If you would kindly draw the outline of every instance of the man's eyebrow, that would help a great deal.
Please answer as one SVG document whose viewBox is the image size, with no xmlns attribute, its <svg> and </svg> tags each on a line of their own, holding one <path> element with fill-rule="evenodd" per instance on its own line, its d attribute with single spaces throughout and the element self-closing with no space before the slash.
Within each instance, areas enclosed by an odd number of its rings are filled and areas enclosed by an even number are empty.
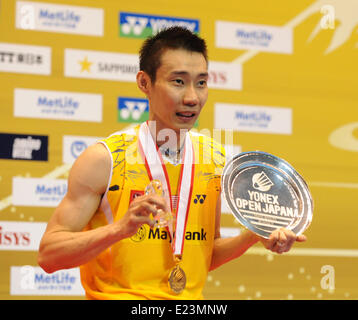
<svg viewBox="0 0 358 320">
<path fill-rule="evenodd" d="M 185 71 L 181 71 L 180 70 L 176 71 L 172 71 L 171 74 L 172 75 L 189 75 L 189 72 Z M 198 77 L 206 77 L 208 76 L 208 72 L 205 72 L 198 74 Z"/>
</svg>

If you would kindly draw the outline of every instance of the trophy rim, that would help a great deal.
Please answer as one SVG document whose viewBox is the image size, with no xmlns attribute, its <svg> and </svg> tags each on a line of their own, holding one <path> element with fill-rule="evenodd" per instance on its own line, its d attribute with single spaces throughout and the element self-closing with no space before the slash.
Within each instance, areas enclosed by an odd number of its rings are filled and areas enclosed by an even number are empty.
<svg viewBox="0 0 358 320">
<path fill-rule="evenodd" d="M 247 151 L 236 154 L 228 161 L 224 167 L 221 179 L 222 187 L 224 198 L 230 210 L 237 220 L 244 226 L 254 232 L 265 238 L 269 238 L 271 232 L 265 231 L 255 226 L 244 218 L 239 208 L 237 208 L 230 198 L 232 193 L 231 190 L 231 184 L 238 175 L 237 173 L 241 173 L 245 170 L 255 167 L 261 167 L 273 171 L 286 181 L 287 184 L 292 188 L 302 204 L 302 218 L 295 222 L 293 227 L 287 226 L 287 228 L 294 231 L 298 235 L 302 233 L 308 228 L 312 221 L 314 205 L 312 196 L 309 189 L 308 185 L 300 173 L 294 169 L 292 165 L 285 160 L 269 153 L 261 151 Z M 251 158 L 246 158 L 251 156 Z"/>
</svg>

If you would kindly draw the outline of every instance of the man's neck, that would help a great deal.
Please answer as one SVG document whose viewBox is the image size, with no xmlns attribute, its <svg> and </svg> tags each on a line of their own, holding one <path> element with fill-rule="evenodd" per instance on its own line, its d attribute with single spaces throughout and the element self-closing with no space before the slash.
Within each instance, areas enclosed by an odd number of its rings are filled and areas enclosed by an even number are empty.
<svg viewBox="0 0 358 320">
<path fill-rule="evenodd" d="M 175 152 L 179 153 L 183 148 L 185 140 L 186 134 L 189 130 L 182 130 L 176 131 L 170 128 L 163 128 L 157 127 L 155 121 L 149 121 L 148 126 L 154 141 L 158 147 L 162 150 L 169 149 L 171 153 Z"/>
</svg>

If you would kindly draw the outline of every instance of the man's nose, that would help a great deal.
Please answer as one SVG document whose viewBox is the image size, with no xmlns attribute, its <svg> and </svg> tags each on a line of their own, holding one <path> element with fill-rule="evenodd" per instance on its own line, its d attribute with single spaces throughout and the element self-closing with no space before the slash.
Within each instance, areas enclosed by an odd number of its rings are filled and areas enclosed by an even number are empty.
<svg viewBox="0 0 358 320">
<path fill-rule="evenodd" d="M 197 93 L 193 85 L 191 85 L 187 87 L 184 94 L 184 105 L 194 106 L 198 104 L 199 102 L 199 98 Z"/>
</svg>

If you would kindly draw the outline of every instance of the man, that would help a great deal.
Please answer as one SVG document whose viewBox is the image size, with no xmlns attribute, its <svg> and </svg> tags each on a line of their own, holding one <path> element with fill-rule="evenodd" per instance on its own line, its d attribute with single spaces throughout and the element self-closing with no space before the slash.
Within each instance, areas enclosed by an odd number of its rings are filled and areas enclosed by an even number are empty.
<svg viewBox="0 0 358 320">
<path fill-rule="evenodd" d="M 149 121 L 126 132 L 118 132 L 103 141 L 88 148 L 77 160 L 70 171 L 67 194 L 53 214 L 41 242 L 38 259 L 39 264 L 47 272 L 80 266 L 82 283 L 89 299 L 200 299 L 208 272 L 241 255 L 251 246 L 260 240 L 267 249 L 280 253 L 288 251 L 295 241 L 305 241 L 305 236 L 297 236 L 291 231 L 284 229 L 274 231 L 269 240 L 261 238 L 249 231 L 232 238 L 220 239 L 220 173 L 224 165 L 223 148 L 207 137 L 187 132 L 193 127 L 207 99 L 208 61 L 205 41 L 187 30 L 179 27 L 172 27 L 145 41 L 140 52 L 140 70 L 137 75 L 137 85 L 149 100 Z M 176 218 L 165 227 L 153 228 L 157 217 L 163 213 L 173 212 Z M 164 196 L 154 193 L 144 194 L 151 180 L 161 181 Z"/>
</svg>

